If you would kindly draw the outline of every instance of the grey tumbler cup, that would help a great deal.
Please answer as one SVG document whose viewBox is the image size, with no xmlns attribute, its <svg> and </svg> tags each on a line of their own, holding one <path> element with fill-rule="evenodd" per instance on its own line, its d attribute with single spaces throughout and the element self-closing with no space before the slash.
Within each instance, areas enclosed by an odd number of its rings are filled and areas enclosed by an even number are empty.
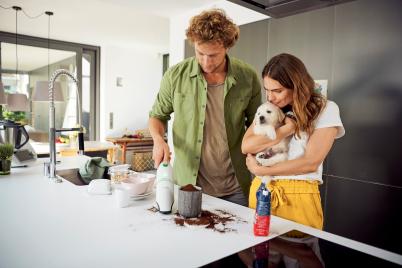
<svg viewBox="0 0 402 268">
<path fill-rule="evenodd" d="M 191 185 L 187 185 L 180 188 L 178 194 L 178 213 L 182 216 L 186 218 L 192 218 L 197 217 L 199 216 L 201 212 L 202 198 L 202 191 L 200 187 L 196 186 L 194 186 L 190 184 Z"/>
</svg>

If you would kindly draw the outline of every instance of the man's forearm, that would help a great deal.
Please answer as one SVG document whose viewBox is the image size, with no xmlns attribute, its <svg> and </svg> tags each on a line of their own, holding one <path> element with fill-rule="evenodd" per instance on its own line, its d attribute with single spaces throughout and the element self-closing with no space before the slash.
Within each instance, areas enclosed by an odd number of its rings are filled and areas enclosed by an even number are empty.
<svg viewBox="0 0 402 268">
<path fill-rule="evenodd" d="M 164 140 L 165 127 L 165 123 L 159 119 L 157 118 L 152 118 L 152 116 L 149 120 L 149 130 L 152 137 L 154 141 L 163 140 Z"/>
</svg>

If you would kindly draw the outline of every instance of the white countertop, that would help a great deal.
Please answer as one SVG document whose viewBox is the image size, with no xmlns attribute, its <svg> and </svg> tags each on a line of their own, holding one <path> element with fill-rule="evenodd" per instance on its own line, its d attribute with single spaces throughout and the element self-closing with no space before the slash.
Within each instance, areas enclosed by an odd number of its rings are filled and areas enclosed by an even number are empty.
<svg viewBox="0 0 402 268">
<path fill-rule="evenodd" d="M 237 232 L 220 233 L 200 227 L 179 227 L 173 221 L 174 215 L 165 215 L 148 211 L 154 203 L 155 198 L 154 194 L 142 200 L 133 201 L 129 207 L 117 208 L 113 195 L 93 196 L 86 193 L 87 186 L 76 186 L 67 181 L 57 184 L 43 177 L 42 158 L 28 168 L 12 169 L 12 175 L 0 176 L 0 267 L 166 267 L 197 267 L 219 259 L 294 229 L 354 248 L 364 252 L 402 264 L 402 256 L 396 254 L 273 216 L 271 218 L 270 237 L 255 237 L 252 232 L 253 210 L 203 194 L 203 209 L 213 211 L 218 208 L 227 211 L 246 221 L 227 224 Z M 86 160 L 85 156 L 75 157 L 57 158 L 62 161 L 57 170 L 77 167 Z"/>
</svg>

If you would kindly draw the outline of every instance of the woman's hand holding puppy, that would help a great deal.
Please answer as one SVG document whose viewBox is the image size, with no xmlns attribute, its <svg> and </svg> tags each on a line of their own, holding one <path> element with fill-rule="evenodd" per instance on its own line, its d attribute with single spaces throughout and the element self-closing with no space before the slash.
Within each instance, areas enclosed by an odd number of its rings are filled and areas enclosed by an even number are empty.
<svg viewBox="0 0 402 268">
<path fill-rule="evenodd" d="M 262 167 L 257 161 L 255 157 L 251 154 L 247 154 L 246 163 L 247 167 L 251 173 L 255 175 L 256 176 L 261 176 L 266 174 L 261 171 L 263 170 L 264 172 L 267 170 L 261 169 Z M 265 167 L 268 168 L 270 167 Z"/>
</svg>

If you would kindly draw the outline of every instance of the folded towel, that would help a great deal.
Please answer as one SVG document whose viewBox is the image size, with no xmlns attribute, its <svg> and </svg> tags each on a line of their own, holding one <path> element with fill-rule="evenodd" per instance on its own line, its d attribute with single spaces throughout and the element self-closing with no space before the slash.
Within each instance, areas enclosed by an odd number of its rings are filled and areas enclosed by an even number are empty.
<svg viewBox="0 0 402 268">
<path fill-rule="evenodd" d="M 94 179 L 98 179 L 103 178 L 103 174 L 105 173 L 105 169 L 111 166 L 111 164 L 105 159 L 101 157 L 91 157 L 85 164 L 85 165 L 80 167 L 79 172 L 81 176 L 83 181 L 87 184 L 92 180 Z"/>
</svg>

